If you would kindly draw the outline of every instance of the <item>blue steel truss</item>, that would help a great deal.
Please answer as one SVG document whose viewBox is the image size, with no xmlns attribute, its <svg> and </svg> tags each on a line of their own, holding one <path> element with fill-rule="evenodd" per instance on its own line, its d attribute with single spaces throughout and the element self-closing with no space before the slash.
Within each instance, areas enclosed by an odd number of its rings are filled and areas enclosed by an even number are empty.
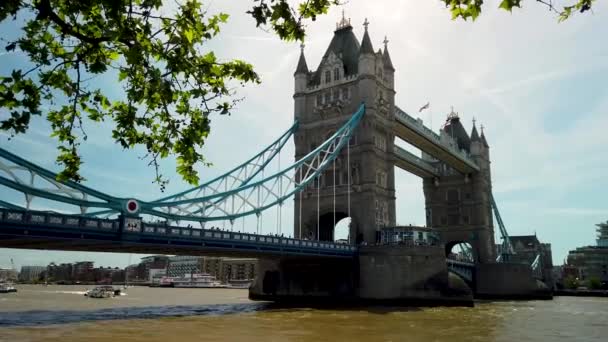
<svg viewBox="0 0 608 342">
<path fill-rule="evenodd" d="M 279 154 L 284 146 L 298 129 L 299 125 L 297 119 L 290 128 L 277 139 L 257 154 L 240 165 L 225 173 L 203 184 L 185 191 L 155 200 L 154 203 L 179 200 L 200 197 L 204 192 L 214 194 L 223 193 L 235 189 L 248 183 L 262 172 Z M 104 210 L 102 211 L 88 213 L 87 216 L 101 216 L 113 214 L 117 212 L 113 210 Z"/>
<path fill-rule="evenodd" d="M 100 208 L 105 209 L 91 214 L 96 215 L 110 214 L 114 212 L 130 215 L 147 214 L 176 221 L 182 220 L 203 222 L 222 220 L 231 220 L 250 215 L 259 215 L 263 211 L 277 205 L 281 205 L 289 197 L 303 189 L 332 163 L 349 140 L 365 112 L 365 107 L 363 103 L 349 120 L 321 145 L 299 160 L 280 171 L 260 180 L 256 178 L 279 153 L 298 127 L 297 122 L 286 132 L 274 142 L 254 157 L 223 175 L 193 189 L 150 202 L 127 198 L 114 197 L 72 181 L 60 182 L 56 180 L 57 174 L 40 167 L 20 157 L 0 148 L 0 184 L 25 194 L 25 207 L 0 200 L 1 208 L 30 210 L 32 199 L 38 197 L 58 202 L 70 204 L 80 207 L 80 215 L 85 215 L 88 208 Z"/>
<path fill-rule="evenodd" d="M 511 241 L 503 221 L 502 220 L 501 216 L 494 198 L 492 194 L 490 194 L 491 203 L 499 228 L 501 234 L 502 242 L 499 255 L 497 257 L 497 262 L 507 262 L 510 255 L 514 255 L 515 252 L 512 246 Z"/>
</svg>

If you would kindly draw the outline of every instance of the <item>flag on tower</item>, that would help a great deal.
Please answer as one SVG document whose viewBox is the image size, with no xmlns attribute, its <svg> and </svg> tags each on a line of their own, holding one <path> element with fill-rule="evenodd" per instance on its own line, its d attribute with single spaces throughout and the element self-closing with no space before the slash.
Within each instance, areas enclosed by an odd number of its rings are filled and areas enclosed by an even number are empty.
<svg viewBox="0 0 608 342">
<path fill-rule="evenodd" d="M 430 102 L 426 102 L 428 103 L 426 104 L 419 109 L 419 112 L 421 112 L 426 109 L 428 109 L 430 106 Z"/>
</svg>

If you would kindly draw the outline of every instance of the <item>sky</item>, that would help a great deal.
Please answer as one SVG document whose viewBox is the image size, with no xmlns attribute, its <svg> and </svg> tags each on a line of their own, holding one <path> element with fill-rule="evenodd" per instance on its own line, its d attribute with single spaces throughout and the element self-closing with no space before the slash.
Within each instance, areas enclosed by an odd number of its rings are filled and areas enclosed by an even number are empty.
<svg viewBox="0 0 608 342">
<path fill-rule="evenodd" d="M 608 33 L 608 2 L 597 2 L 592 13 L 577 15 L 562 23 L 545 7 L 531 0 L 523 2 L 523 7 L 510 13 L 497 9 L 497 4 L 488 1 L 481 16 L 474 22 L 453 21 L 449 12 L 440 1 L 401 0 L 351 1 L 308 24 L 305 53 L 309 68 L 316 68 L 331 39 L 342 9 L 351 20 L 357 38 L 362 39 L 364 19 L 370 20 L 369 31 L 375 49 L 381 48 L 385 35 L 395 69 L 396 104 L 411 114 L 416 114 L 437 132 L 452 106 L 470 131 L 473 118 L 483 125 L 491 150 L 493 193 L 510 235 L 537 235 L 540 240 L 552 244 L 554 264 L 561 264 L 568 251 L 579 246 L 595 244 L 595 224 L 608 219 L 607 187 L 608 105 L 608 45 L 601 42 Z M 293 121 L 293 76 L 300 50 L 299 43 L 281 41 L 271 33 L 255 28 L 254 20 L 245 13 L 252 1 L 211 1 L 209 12 L 225 12 L 231 15 L 221 34 L 207 47 L 224 59 L 238 58 L 253 63 L 263 83 L 238 89 L 238 96 L 244 97 L 231 116 L 213 116 L 211 134 L 203 150 L 212 167 L 198 167 L 204 180 L 220 174 L 250 157 L 285 131 Z M 154 173 L 141 158 L 143 149 L 124 151 L 113 143 L 110 132 L 111 124 L 87 127 L 89 138 L 82 148 L 82 173 L 88 186 L 118 196 L 152 199 L 165 196 L 153 182 Z M 121 254 L 0 249 L 0 266 L 10 266 L 11 257 L 17 266 L 92 260 L 99 266 L 124 266 L 140 257 Z M 57 171 L 55 141 L 49 137 L 50 129 L 43 117 L 35 118 L 28 134 L 8 141 L 6 134 L 0 133 L 0 146 L 46 168 Z M 424 224 L 424 200 L 421 179 L 396 169 L 397 219 L 398 224 Z M 161 170 L 172 179 L 165 193 L 173 193 L 190 187 L 174 173 L 175 161 L 171 157 L 163 162 Z M 0 52 L 0 75 L 9 73 L 12 69 L 27 66 L 19 52 L 11 53 Z M 121 90 L 113 77 L 107 75 L 94 81 L 113 97 L 121 97 Z M 288 232 L 293 225 L 293 209 L 287 205 L 283 210 L 281 226 Z M 13 24 L 2 23 L 0 32 L 9 37 L 20 34 Z M 293 145 L 290 141 L 283 155 L 293 159 Z M 19 198 L 3 188 L 0 197 Z M 431 107 L 418 115 L 417 109 L 428 102 Z M 263 227 L 265 232 L 275 231 L 276 224 Z M 0 119 L 8 114 L 0 110 Z"/>
</svg>

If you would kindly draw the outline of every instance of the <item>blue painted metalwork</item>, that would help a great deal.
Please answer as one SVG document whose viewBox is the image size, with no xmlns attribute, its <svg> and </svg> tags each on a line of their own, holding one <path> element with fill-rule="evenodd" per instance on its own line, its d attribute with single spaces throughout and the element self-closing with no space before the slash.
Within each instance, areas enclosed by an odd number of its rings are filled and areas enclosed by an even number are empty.
<svg viewBox="0 0 608 342">
<path fill-rule="evenodd" d="M 460 276 L 465 280 L 469 282 L 473 281 L 475 269 L 475 265 L 472 263 L 464 262 L 450 259 L 446 259 L 447 265 L 449 270 Z"/>
<path fill-rule="evenodd" d="M 493 196 L 494 195 L 490 193 L 491 204 L 498 224 L 501 235 L 502 240 L 503 240 L 501 245 L 500 252 L 497 258 L 496 262 L 505 262 L 509 261 L 509 256 L 516 254 L 513 248 L 507 231 L 498 209 L 497 205 Z"/>
<path fill-rule="evenodd" d="M 312 180 L 321 175 L 324 170 L 329 166 L 348 142 L 365 112 L 365 107 L 362 103 L 357 112 L 341 127 L 323 143 L 310 153 L 286 168 L 261 180 L 247 184 L 232 190 L 220 193 L 215 193 L 196 198 L 150 203 L 142 203 L 141 213 L 162 217 L 172 220 L 183 220 L 205 222 L 223 220 L 232 220 L 253 214 L 258 215 L 263 211 L 283 202 L 294 194 L 305 188 Z M 184 213 L 178 214 L 170 213 L 169 209 L 173 209 Z M 196 210 L 190 210 L 194 205 Z"/>
<path fill-rule="evenodd" d="M 297 122 L 274 142 L 251 159 L 223 175 L 196 188 L 151 202 L 111 196 L 74 182 L 58 182 L 56 174 L 31 163 L 5 150 L 0 148 L 0 184 L 24 193 L 26 200 L 25 209 L 29 210 L 32 197 L 40 197 L 81 207 L 81 215 L 86 215 L 86 209 L 93 207 L 107 209 L 91 214 L 100 215 L 115 212 L 132 215 L 148 214 L 177 221 L 182 220 L 199 221 L 230 220 L 254 214 L 258 215 L 265 210 L 283 202 L 296 192 L 300 191 L 323 172 L 337 156 L 350 138 L 365 112 L 365 107 L 362 103 L 356 113 L 326 141 L 305 157 L 284 169 L 268 177 L 254 181 L 256 177 L 280 151 L 298 127 Z M 54 189 L 42 189 L 34 183 L 34 177 L 39 177 L 51 185 Z M 16 174 L 15 170 L 25 171 L 30 174 L 30 180 L 24 180 Z M 131 210 L 127 204 L 135 202 L 135 209 Z M 224 183 L 223 191 L 215 186 Z M 254 193 L 258 195 L 256 200 L 251 199 Z M 4 207 L 17 208 L 11 204 Z M 231 209 L 227 209 L 229 200 Z M 185 196 L 195 194 L 190 198 Z"/>
</svg>

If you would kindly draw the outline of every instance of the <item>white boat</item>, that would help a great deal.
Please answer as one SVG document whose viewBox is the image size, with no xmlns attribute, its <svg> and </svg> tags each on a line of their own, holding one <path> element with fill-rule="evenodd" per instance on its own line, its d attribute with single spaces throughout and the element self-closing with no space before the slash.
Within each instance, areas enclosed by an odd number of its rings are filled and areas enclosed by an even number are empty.
<svg viewBox="0 0 608 342">
<path fill-rule="evenodd" d="M 226 286 L 219 281 L 213 276 L 209 274 L 204 273 L 202 274 L 187 274 L 182 277 L 172 279 L 173 287 L 180 288 L 225 288 Z"/>
<path fill-rule="evenodd" d="M 9 283 L 0 283 L 0 293 L 8 293 L 17 292 L 17 289 Z"/>
<path fill-rule="evenodd" d="M 116 290 L 111 286 L 98 286 L 94 288 L 85 292 L 84 296 L 87 296 L 91 298 L 108 298 L 113 297 L 117 295 L 120 295 L 120 290 Z"/>
</svg>

